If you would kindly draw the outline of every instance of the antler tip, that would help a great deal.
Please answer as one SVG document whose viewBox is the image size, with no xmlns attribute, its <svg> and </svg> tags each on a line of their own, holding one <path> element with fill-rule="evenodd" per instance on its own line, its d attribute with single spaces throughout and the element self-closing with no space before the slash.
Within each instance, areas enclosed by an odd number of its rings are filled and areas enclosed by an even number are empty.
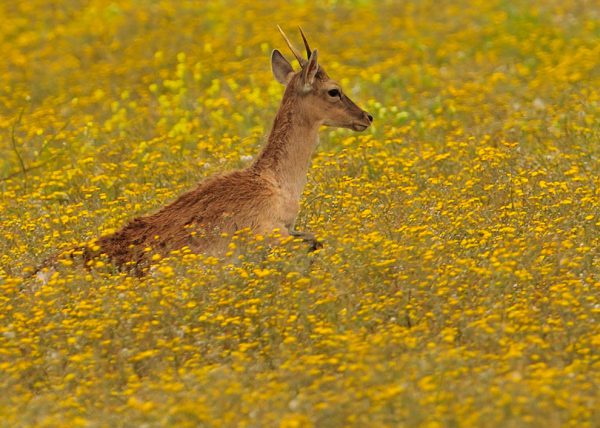
<svg viewBox="0 0 600 428">
<path fill-rule="evenodd" d="M 299 53 L 294 47 L 284 32 L 278 24 L 277 27 L 282 36 L 286 42 L 288 46 L 302 67 L 306 62 Z"/>
<path fill-rule="evenodd" d="M 310 58 L 311 54 L 311 49 L 308 42 L 306 37 L 300 25 L 298 27 L 300 32 L 305 46 L 307 57 Z"/>
</svg>

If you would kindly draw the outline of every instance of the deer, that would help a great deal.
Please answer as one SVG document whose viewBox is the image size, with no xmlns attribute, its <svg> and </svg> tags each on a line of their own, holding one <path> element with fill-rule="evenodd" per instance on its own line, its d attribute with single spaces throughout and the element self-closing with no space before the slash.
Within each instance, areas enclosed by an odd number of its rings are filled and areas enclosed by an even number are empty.
<svg viewBox="0 0 600 428">
<path fill-rule="evenodd" d="M 114 233 L 98 238 L 94 251 L 87 248 L 82 251 L 86 262 L 102 253 L 118 268 L 131 267 L 142 276 L 151 262 L 151 256 L 157 253 L 162 256 L 186 246 L 193 252 L 214 255 L 224 255 L 232 235 L 239 230 L 248 229 L 254 234 L 268 234 L 278 230 L 282 238 L 291 236 L 306 242 L 314 250 L 322 245 L 311 232 L 296 230 L 295 226 L 312 156 L 319 142 L 319 129 L 323 126 L 346 128 L 359 132 L 368 129 L 374 118 L 354 103 L 345 93 L 338 82 L 330 78 L 318 61 L 318 51 L 311 49 L 303 30 L 299 28 L 306 52 L 306 59 L 297 50 L 281 28 L 276 26 L 300 66 L 297 72 L 279 50 L 273 49 L 271 56 L 271 67 L 274 78 L 286 88 L 265 145 L 248 167 L 211 177 L 200 182 L 197 187 L 152 214 L 135 218 Z"/>
</svg>

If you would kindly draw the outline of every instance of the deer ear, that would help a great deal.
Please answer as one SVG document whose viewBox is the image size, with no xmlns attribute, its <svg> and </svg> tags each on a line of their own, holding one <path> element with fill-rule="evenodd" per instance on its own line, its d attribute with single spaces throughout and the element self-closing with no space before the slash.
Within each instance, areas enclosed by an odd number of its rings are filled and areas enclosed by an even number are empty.
<svg viewBox="0 0 600 428">
<path fill-rule="evenodd" d="M 315 49 L 310 56 L 307 63 L 302 70 L 302 82 L 304 87 L 307 91 L 311 89 L 314 82 L 315 77 L 319 69 L 319 66 L 317 60 L 317 50 Z"/>
<path fill-rule="evenodd" d="M 287 85 L 294 71 L 291 65 L 276 48 L 272 53 L 271 60 L 272 69 L 274 76 L 278 82 L 284 85 Z"/>
</svg>

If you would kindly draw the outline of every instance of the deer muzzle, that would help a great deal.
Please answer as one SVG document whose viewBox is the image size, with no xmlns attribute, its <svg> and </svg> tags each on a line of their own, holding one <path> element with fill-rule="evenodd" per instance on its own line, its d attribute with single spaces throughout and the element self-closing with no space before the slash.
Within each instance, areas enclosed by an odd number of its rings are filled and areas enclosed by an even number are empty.
<svg viewBox="0 0 600 428">
<path fill-rule="evenodd" d="M 352 125 L 352 129 L 359 132 L 365 130 L 370 126 L 373 121 L 373 117 L 368 112 L 364 111 L 363 110 L 362 115 L 362 116 L 360 120 L 353 123 Z"/>
</svg>

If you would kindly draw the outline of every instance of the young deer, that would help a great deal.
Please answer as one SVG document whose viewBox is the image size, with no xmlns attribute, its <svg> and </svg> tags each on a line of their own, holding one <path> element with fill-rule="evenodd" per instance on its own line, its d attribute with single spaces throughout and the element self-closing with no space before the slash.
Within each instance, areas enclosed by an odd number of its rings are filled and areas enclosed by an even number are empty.
<svg viewBox="0 0 600 428">
<path fill-rule="evenodd" d="M 298 231 L 294 228 L 311 156 L 318 142 L 318 130 L 322 125 L 347 128 L 357 131 L 365 131 L 373 121 L 372 116 L 360 108 L 344 94 L 339 84 L 330 78 L 317 61 L 317 50 L 311 50 L 304 34 L 300 28 L 307 54 L 307 60 L 296 50 L 279 26 L 278 28 L 301 67 L 297 73 L 278 50 L 274 50 L 271 57 L 272 71 L 277 81 L 287 86 L 266 145 L 250 167 L 206 179 L 195 189 L 186 193 L 154 214 L 134 219 L 120 230 L 97 241 L 99 251 L 84 251 L 84 260 L 103 253 L 117 266 L 133 266 L 136 272 L 143 273 L 153 253 L 164 254 L 187 245 L 194 252 L 221 254 L 227 249 L 228 239 L 221 234 L 232 235 L 236 230 L 248 228 L 255 234 L 267 234 L 278 228 L 283 236 L 293 236 L 301 238 L 316 248 L 319 244 L 311 233 Z"/>
</svg>

